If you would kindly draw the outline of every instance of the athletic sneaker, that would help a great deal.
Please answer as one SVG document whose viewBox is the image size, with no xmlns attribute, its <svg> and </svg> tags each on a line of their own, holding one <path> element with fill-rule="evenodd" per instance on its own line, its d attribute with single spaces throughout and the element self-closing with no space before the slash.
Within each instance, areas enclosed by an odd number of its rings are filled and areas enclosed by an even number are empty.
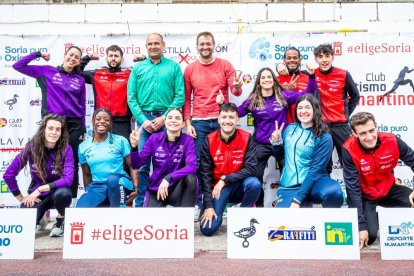
<svg viewBox="0 0 414 276">
<path fill-rule="evenodd" d="M 38 232 L 43 231 L 46 227 L 48 223 L 44 215 L 41 220 L 40 219 L 39 224 L 36 225 L 36 231 Z"/>
<path fill-rule="evenodd" d="M 50 233 L 50 237 L 62 237 L 64 233 L 64 218 L 56 218 L 56 223 L 54 224 L 52 229 Z"/>
</svg>

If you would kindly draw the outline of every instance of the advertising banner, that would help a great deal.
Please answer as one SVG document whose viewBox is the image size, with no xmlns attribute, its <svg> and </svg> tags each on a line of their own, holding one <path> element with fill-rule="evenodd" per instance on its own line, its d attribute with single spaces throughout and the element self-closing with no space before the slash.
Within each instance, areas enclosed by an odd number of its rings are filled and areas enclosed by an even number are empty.
<svg viewBox="0 0 414 276">
<path fill-rule="evenodd" d="M 111 258 L 194 258 L 194 208 L 188 208 L 67 208 L 65 218 L 65 230 L 63 254 L 63 259 L 88 259 Z"/>
<path fill-rule="evenodd" d="M 300 208 L 281 209 L 259 208 L 229 208 L 228 212 L 227 225 L 227 237 L 228 241 L 227 252 L 228 258 L 247 259 L 345 259 L 360 260 L 358 226 L 356 209 Z"/>
</svg>

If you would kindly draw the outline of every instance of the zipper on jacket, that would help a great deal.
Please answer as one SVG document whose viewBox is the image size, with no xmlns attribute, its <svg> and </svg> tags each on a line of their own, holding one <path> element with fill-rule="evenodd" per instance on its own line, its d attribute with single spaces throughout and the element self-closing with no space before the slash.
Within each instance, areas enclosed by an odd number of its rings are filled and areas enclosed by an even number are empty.
<svg viewBox="0 0 414 276">
<path fill-rule="evenodd" d="M 380 195 L 382 199 L 383 196 L 382 193 L 378 188 L 377 184 L 378 184 L 377 178 L 377 174 L 375 158 L 375 153 L 372 154 L 374 164 L 374 168 L 375 180 L 375 188 Z"/>
<path fill-rule="evenodd" d="M 296 141 L 294 145 L 294 155 L 293 159 L 295 166 L 296 176 L 296 180 L 297 178 L 296 184 L 300 184 L 299 182 L 299 178 L 297 165 L 296 158 L 296 148 L 298 143 L 304 132 L 304 129 L 302 129 L 302 131 L 299 137 Z"/>
</svg>

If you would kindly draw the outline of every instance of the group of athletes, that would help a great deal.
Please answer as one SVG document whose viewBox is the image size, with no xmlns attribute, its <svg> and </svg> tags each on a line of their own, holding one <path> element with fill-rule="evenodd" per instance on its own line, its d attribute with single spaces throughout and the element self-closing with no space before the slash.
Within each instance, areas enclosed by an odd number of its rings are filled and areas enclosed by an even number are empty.
<svg viewBox="0 0 414 276">
<path fill-rule="evenodd" d="M 314 204 L 336 209 L 343 205 L 344 196 L 339 183 L 331 178 L 333 150 L 335 146 L 343 170 L 349 207 L 357 207 L 361 248 L 375 241 L 378 230 L 376 206 L 395 207 L 414 207 L 414 192 L 409 188 L 395 183 L 393 171 L 400 159 L 414 171 L 414 151 L 404 142 L 393 134 L 378 132 L 374 116 L 367 112 L 359 112 L 350 117 L 359 102 L 359 92 L 349 72 L 333 66 L 334 52 L 330 44 L 321 44 L 313 50 L 318 69 L 306 65 L 306 71 L 301 70 L 301 53 L 293 47 L 284 52 L 284 62 L 276 66 L 277 75 L 268 67 L 259 70 L 252 90 L 239 107 L 229 101 L 229 92 L 238 97 L 242 94 L 242 73 L 235 70 L 229 61 L 214 56 L 215 42 L 213 34 L 207 31 L 197 34 L 196 43 L 199 59 L 188 65 L 183 72 L 176 62 L 163 56 L 165 44 L 162 34 L 150 33 L 146 40 L 147 57 L 138 57 L 132 69 L 122 68 L 123 50 L 115 44 L 106 49 L 107 66 L 93 70 L 84 70 L 90 61 L 98 59 L 98 54 L 90 53 L 83 57 L 80 47 L 72 46 L 65 51 L 62 65 L 56 67 L 45 65 L 29 65 L 36 57 L 50 61 L 50 53 L 35 51 L 13 64 L 14 69 L 37 80 L 42 92 L 42 121 L 37 131 L 9 166 L 3 177 L 9 188 L 23 208 L 37 208 L 37 230 L 44 229 L 42 219 L 47 209 L 55 208 L 59 214 L 49 236 L 63 236 L 65 208 L 71 207 L 72 198 L 76 198 L 79 183 L 78 168 L 80 164 L 85 192 L 76 202 L 76 207 L 121 207 L 133 205 L 137 207 L 195 207 L 199 214 L 201 232 L 209 237 L 220 228 L 224 210 L 229 203 L 247 207 L 263 207 L 263 176 L 269 157 L 274 156 L 281 169 L 281 174 L 275 207 L 290 208 L 310 207 Z M 85 139 L 86 91 L 85 84 L 92 84 L 95 100 L 95 108 L 92 118 L 93 135 Z M 25 196 L 20 191 L 16 176 L 28 164 L 32 181 Z M 250 113 L 254 119 L 254 134 L 237 128 L 240 118 Z M 134 120 L 139 128 L 134 129 Z"/>
</svg>

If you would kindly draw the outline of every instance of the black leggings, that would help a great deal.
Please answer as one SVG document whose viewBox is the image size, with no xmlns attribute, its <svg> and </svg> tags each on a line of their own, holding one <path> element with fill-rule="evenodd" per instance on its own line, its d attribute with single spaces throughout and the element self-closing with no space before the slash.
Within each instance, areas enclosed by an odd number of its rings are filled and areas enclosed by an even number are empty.
<svg viewBox="0 0 414 276">
<path fill-rule="evenodd" d="M 260 182 L 263 184 L 263 182 L 264 172 L 268 163 L 269 158 L 272 156 L 276 157 L 275 158 L 275 163 L 276 161 L 279 165 L 279 169 L 281 173 L 282 170 L 283 162 L 284 157 L 282 152 L 281 154 L 273 150 L 273 146 L 269 143 L 265 144 L 266 143 L 260 143 L 256 142 L 255 145 L 257 160 L 256 175 Z M 264 191 L 262 186 L 261 192 L 259 198 L 256 203 L 256 207 L 263 207 L 264 205 Z"/>
<path fill-rule="evenodd" d="M 37 208 L 37 213 L 36 224 L 38 224 L 44 215 L 47 210 L 52 209 L 57 209 L 58 213 L 63 216 L 65 215 L 65 208 L 69 207 L 72 199 L 71 195 L 72 195 L 70 188 L 66 187 L 61 187 L 44 197 L 40 197 L 41 201 L 37 203 L 31 208 Z M 21 208 L 29 208 L 21 203 Z"/>
<path fill-rule="evenodd" d="M 363 206 L 366 218 L 368 230 L 369 238 L 368 244 L 372 244 L 376 240 L 377 236 L 378 228 L 378 218 L 376 210 L 376 206 L 391 207 L 410 207 L 409 195 L 413 192 L 411 189 L 405 186 L 399 185 L 394 184 L 390 190 L 388 195 L 378 200 L 372 200 L 363 199 Z"/>
<path fill-rule="evenodd" d="M 78 189 L 79 183 L 79 159 L 78 152 L 79 146 L 83 141 L 83 136 L 85 132 L 82 121 L 81 119 L 77 120 L 72 118 L 67 118 L 67 127 L 69 135 L 69 143 L 72 148 L 73 152 L 74 162 L 74 176 L 73 183 L 71 187 L 72 194 L 72 198 L 77 198 Z"/>
<path fill-rule="evenodd" d="M 152 192 L 147 190 L 146 199 L 144 203 L 144 207 L 165 207 L 169 205 L 176 207 L 194 207 L 196 198 L 196 191 L 197 179 L 195 175 L 191 174 L 188 175 L 180 181 L 173 187 L 168 191 L 168 196 L 165 201 L 157 200 L 157 193 Z"/>
</svg>

